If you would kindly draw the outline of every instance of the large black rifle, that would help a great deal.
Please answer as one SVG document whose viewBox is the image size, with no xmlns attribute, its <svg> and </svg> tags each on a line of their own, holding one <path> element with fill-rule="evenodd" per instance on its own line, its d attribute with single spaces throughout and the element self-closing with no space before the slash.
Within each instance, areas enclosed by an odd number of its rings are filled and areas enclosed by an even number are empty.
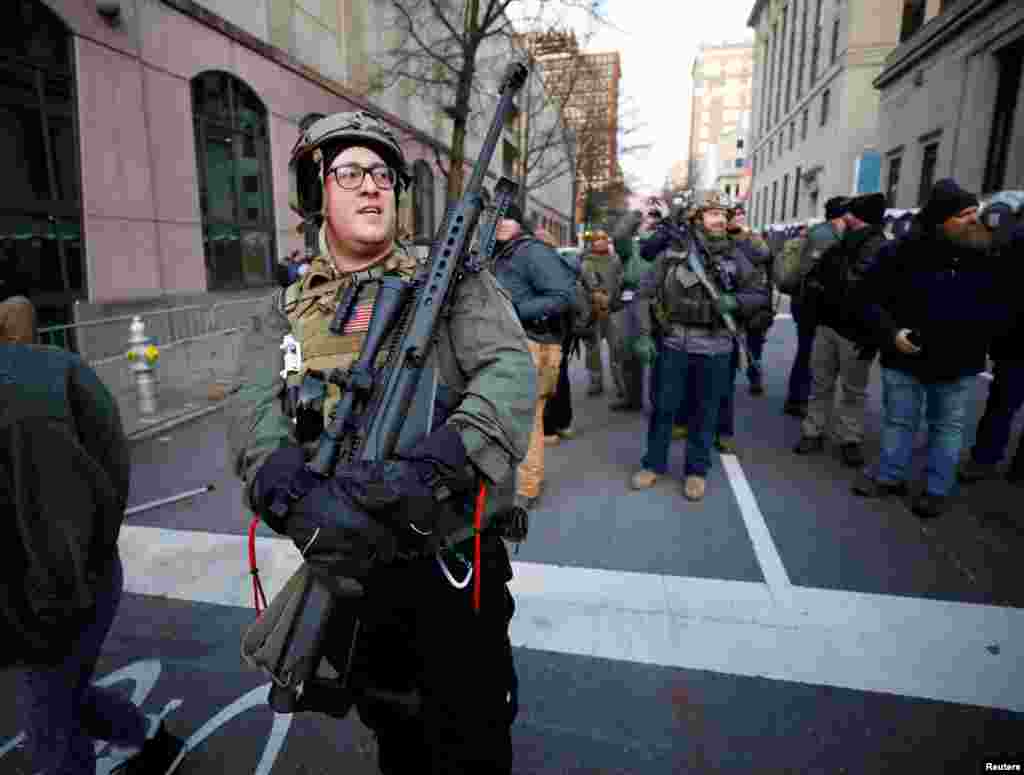
<svg viewBox="0 0 1024 775">
<path fill-rule="evenodd" d="M 338 386 L 342 394 L 319 440 L 316 454 L 269 510 L 282 519 L 291 506 L 332 475 L 342 455 L 353 462 L 390 459 L 403 442 L 410 422 L 418 424 L 421 436 L 429 430 L 430 402 L 423 406 L 421 380 L 443 312 L 459 278 L 466 272 L 481 271 L 480 260 L 469 252 L 483 211 L 483 182 L 517 92 L 522 88 L 529 70 L 518 61 L 508 66 L 501 83 L 499 104 L 462 198 L 449 210 L 431 245 L 428 257 L 411 283 L 395 277 L 381 277 L 368 330 L 358 359 L 345 371 L 335 369 L 327 379 Z M 278 665 L 291 667 L 283 676 L 277 671 L 268 702 L 277 712 L 292 713 L 305 709 L 344 714 L 344 705 L 353 699 L 347 667 L 340 682 L 320 679 L 315 676 L 330 615 L 339 597 L 358 597 L 362 590 L 357 580 L 349 578 L 345 586 L 310 567 L 309 578 Z M 358 287 L 353 285 L 338 304 L 342 321 L 355 305 Z M 378 370 L 375 365 L 384 343 L 392 342 L 386 363 Z M 332 331 L 339 334 L 341 325 L 332 324 Z"/>
</svg>

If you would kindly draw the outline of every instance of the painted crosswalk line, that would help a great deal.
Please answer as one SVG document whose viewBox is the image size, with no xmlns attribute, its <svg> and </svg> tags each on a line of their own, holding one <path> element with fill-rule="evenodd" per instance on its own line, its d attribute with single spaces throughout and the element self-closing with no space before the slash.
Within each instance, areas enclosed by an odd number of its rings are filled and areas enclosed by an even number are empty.
<svg viewBox="0 0 1024 775">
<path fill-rule="evenodd" d="M 518 605 L 511 631 L 514 646 L 546 651 L 886 693 L 1024 712 L 1024 611 L 1014 608 L 791 586 L 780 596 L 767 584 L 517 562 L 512 587 Z M 126 591 L 187 601 L 247 607 L 252 605 L 245 536 L 125 525 L 119 539 L 126 572 Z M 298 565 L 299 555 L 289 540 L 260 537 L 256 544 L 257 561 L 268 596 L 274 595 Z"/>
</svg>

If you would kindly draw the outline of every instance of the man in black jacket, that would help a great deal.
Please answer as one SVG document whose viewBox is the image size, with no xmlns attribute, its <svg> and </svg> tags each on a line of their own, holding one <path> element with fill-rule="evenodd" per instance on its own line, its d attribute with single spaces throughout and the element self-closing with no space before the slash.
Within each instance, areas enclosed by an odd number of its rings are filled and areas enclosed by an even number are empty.
<svg viewBox="0 0 1024 775">
<path fill-rule="evenodd" d="M 136 752 L 112 770 L 119 775 L 147 775 L 165 772 L 179 754 L 184 743 L 167 733 L 162 721 L 152 722 L 124 694 L 91 684 L 95 668 L 116 613 L 123 591 L 123 572 L 117 542 L 130 484 L 130 458 L 116 403 L 95 372 L 76 354 L 50 347 L 0 342 L 0 509 L 6 528 L 0 571 L 0 668 L 15 667 L 15 687 L 23 719 L 32 771 L 54 775 L 95 775 L 95 739 L 106 740 Z"/>
<path fill-rule="evenodd" d="M 992 235 L 978 220 L 978 199 L 949 179 L 938 181 L 907 238 L 886 244 L 861 286 L 861 319 L 873 333 L 881 352 L 884 414 L 880 457 L 875 471 L 863 474 L 854 486 L 854 493 L 868 497 L 906 493 L 914 437 L 919 427 L 923 404 L 927 403 L 928 457 L 924 492 L 914 500 L 911 510 L 921 518 L 935 518 L 944 512 L 955 478 L 963 437 L 967 401 L 976 376 L 984 369 L 988 347 L 994 333 L 1008 329 L 1013 309 L 1008 262 L 991 253 Z"/>
<path fill-rule="evenodd" d="M 969 458 L 960 468 L 957 478 L 965 484 L 997 476 L 997 469 L 1009 444 L 1014 417 L 1024 403 L 1024 309 L 1018 308 L 1013 324 L 993 340 L 990 350 L 993 365 L 993 379 L 983 415 L 977 428 L 975 442 Z M 1006 261 L 1020 263 L 1024 255 L 1024 222 L 1015 228 L 1001 253 Z M 1024 484 L 1024 441 L 1019 445 L 1007 476 L 1010 481 Z M 1012 286 L 1019 288 L 1019 281 Z"/>
<path fill-rule="evenodd" d="M 834 418 L 834 434 L 840 445 L 844 463 L 854 467 L 863 465 L 863 418 L 871 367 L 874 360 L 873 353 L 864 351 L 860 344 L 865 335 L 852 307 L 851 300 L 861 279 L 886 241 L 882 226 L 885 207 L 884 194 L 872 194 L 854 198 L 843 216 L 846 226 L 841 240 L 826 252 L 807 278 L 803 303 L 816 328 L 811 360 L 812 387 L 806 415 L 802 424 L 802 437 L 794 450 L 799 455 L 822 450 L 830 416 Z M 840 383 L 842 394 L 839 406 L 835 407 L 836 380 Z"/>
<path fill-rule="evenodd" d="M 532 508 L 540 497 L 544 476 L 544 439 L 543 418 L 545 405 L 556 389 L 561 358 L 561 344 L 565 340 L 567 317 L 574 292 L 575 278 L 554 249 L 533 236 L 520 208 L 513 203 L 497 226 L 494 266 L 494 274 L 508 293 L 528 338 L 528 344 L 537 369 L 538 385 L 534 427 L 531 433 L 526 459 L 519 466 L 517 477 L 517 493 L 521 506 Z"/>
</svg>

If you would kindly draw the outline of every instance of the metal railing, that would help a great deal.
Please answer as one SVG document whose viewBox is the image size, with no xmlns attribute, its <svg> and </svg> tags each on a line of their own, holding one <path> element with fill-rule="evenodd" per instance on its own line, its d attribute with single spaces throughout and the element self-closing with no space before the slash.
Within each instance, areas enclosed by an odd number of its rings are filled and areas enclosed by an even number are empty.
<svg viewBox="0 0 1024 775">
<path fill-rule="evenodd" d="M 128 348 L 129 326 L 136 315 L 144 320 L 147 335 L 153 338 L 158 346 L 164 348 L 218 333 L 230 331 L 249 326 L 253 317 L 262 313 L 271 296 L 263 296 L 219 301 L 209 305 L 195 304 L 141 312 L 73 323 L 49 326 L 39 329 L 38 336 L 41 343 L 75 351 L 92 364 L 125 356 Z"/>
</svg>

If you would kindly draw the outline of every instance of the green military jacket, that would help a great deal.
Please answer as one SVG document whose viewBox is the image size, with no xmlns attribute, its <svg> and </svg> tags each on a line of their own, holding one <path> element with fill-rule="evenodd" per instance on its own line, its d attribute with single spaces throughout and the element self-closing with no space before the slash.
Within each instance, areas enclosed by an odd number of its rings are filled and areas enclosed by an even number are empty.
<svg viewBox="0 0 1024 775">
<path fill-rule="evenodd" d="M 620 298 L 624 273 L 623 263 L 614 252 L 609 251 L 608 255 L 603 255 L 590 252 L 584 255 L 581 261 L 581 270 L 584 280 L 584 285 L 590 289 L 601 289 L 608 292 L 612 312 L 621 308 Z"/>
<path fill-rule="evenodd" d="M 536 372 L 525 334 L 509 299 L 489 270 L 467 274 L 455 285 L 450 305 L 441 322 L 430 362 L 439 372 L 439 383 L 455 393 L 454 409 L 447 420 L 458 427 L 469 457 L 489 486 L 487 516 L 509 505 L 514 495 L 515 467 L 525 456 L 533 423 L 537 386 Z M 316 351 L 308 354 L 317 369 L 327 371 L 332 364 L 327 327 L 347 276 L 321 261 L 334 275 L 325 284 L 309 287 L 319 272 L 313 271 L 274 296 L 260 320 L 246 335 L 237 375 L 241 386 L 228 404 L 229 423 L 228 442 L 234 471 L 245 482 L 244 501 L 252 510 L 251 486 L 255 473 L 272 451 L 297 444 L 294 421 L 285 414 L 282 401 L 290 375 L 283 374 L 282 342 L 286 334 L 298 334 L 308 343 L 316 343 Z M 338 336 L 334 353 L 349 351 L 344 334 Z M 333 365 L 344 368 L 353 358 L 341 353 Z M 322 312 L 303 323 L 303 309 Z M 334 402 L 325 401 L 325 414 Z"/>
</svg>

